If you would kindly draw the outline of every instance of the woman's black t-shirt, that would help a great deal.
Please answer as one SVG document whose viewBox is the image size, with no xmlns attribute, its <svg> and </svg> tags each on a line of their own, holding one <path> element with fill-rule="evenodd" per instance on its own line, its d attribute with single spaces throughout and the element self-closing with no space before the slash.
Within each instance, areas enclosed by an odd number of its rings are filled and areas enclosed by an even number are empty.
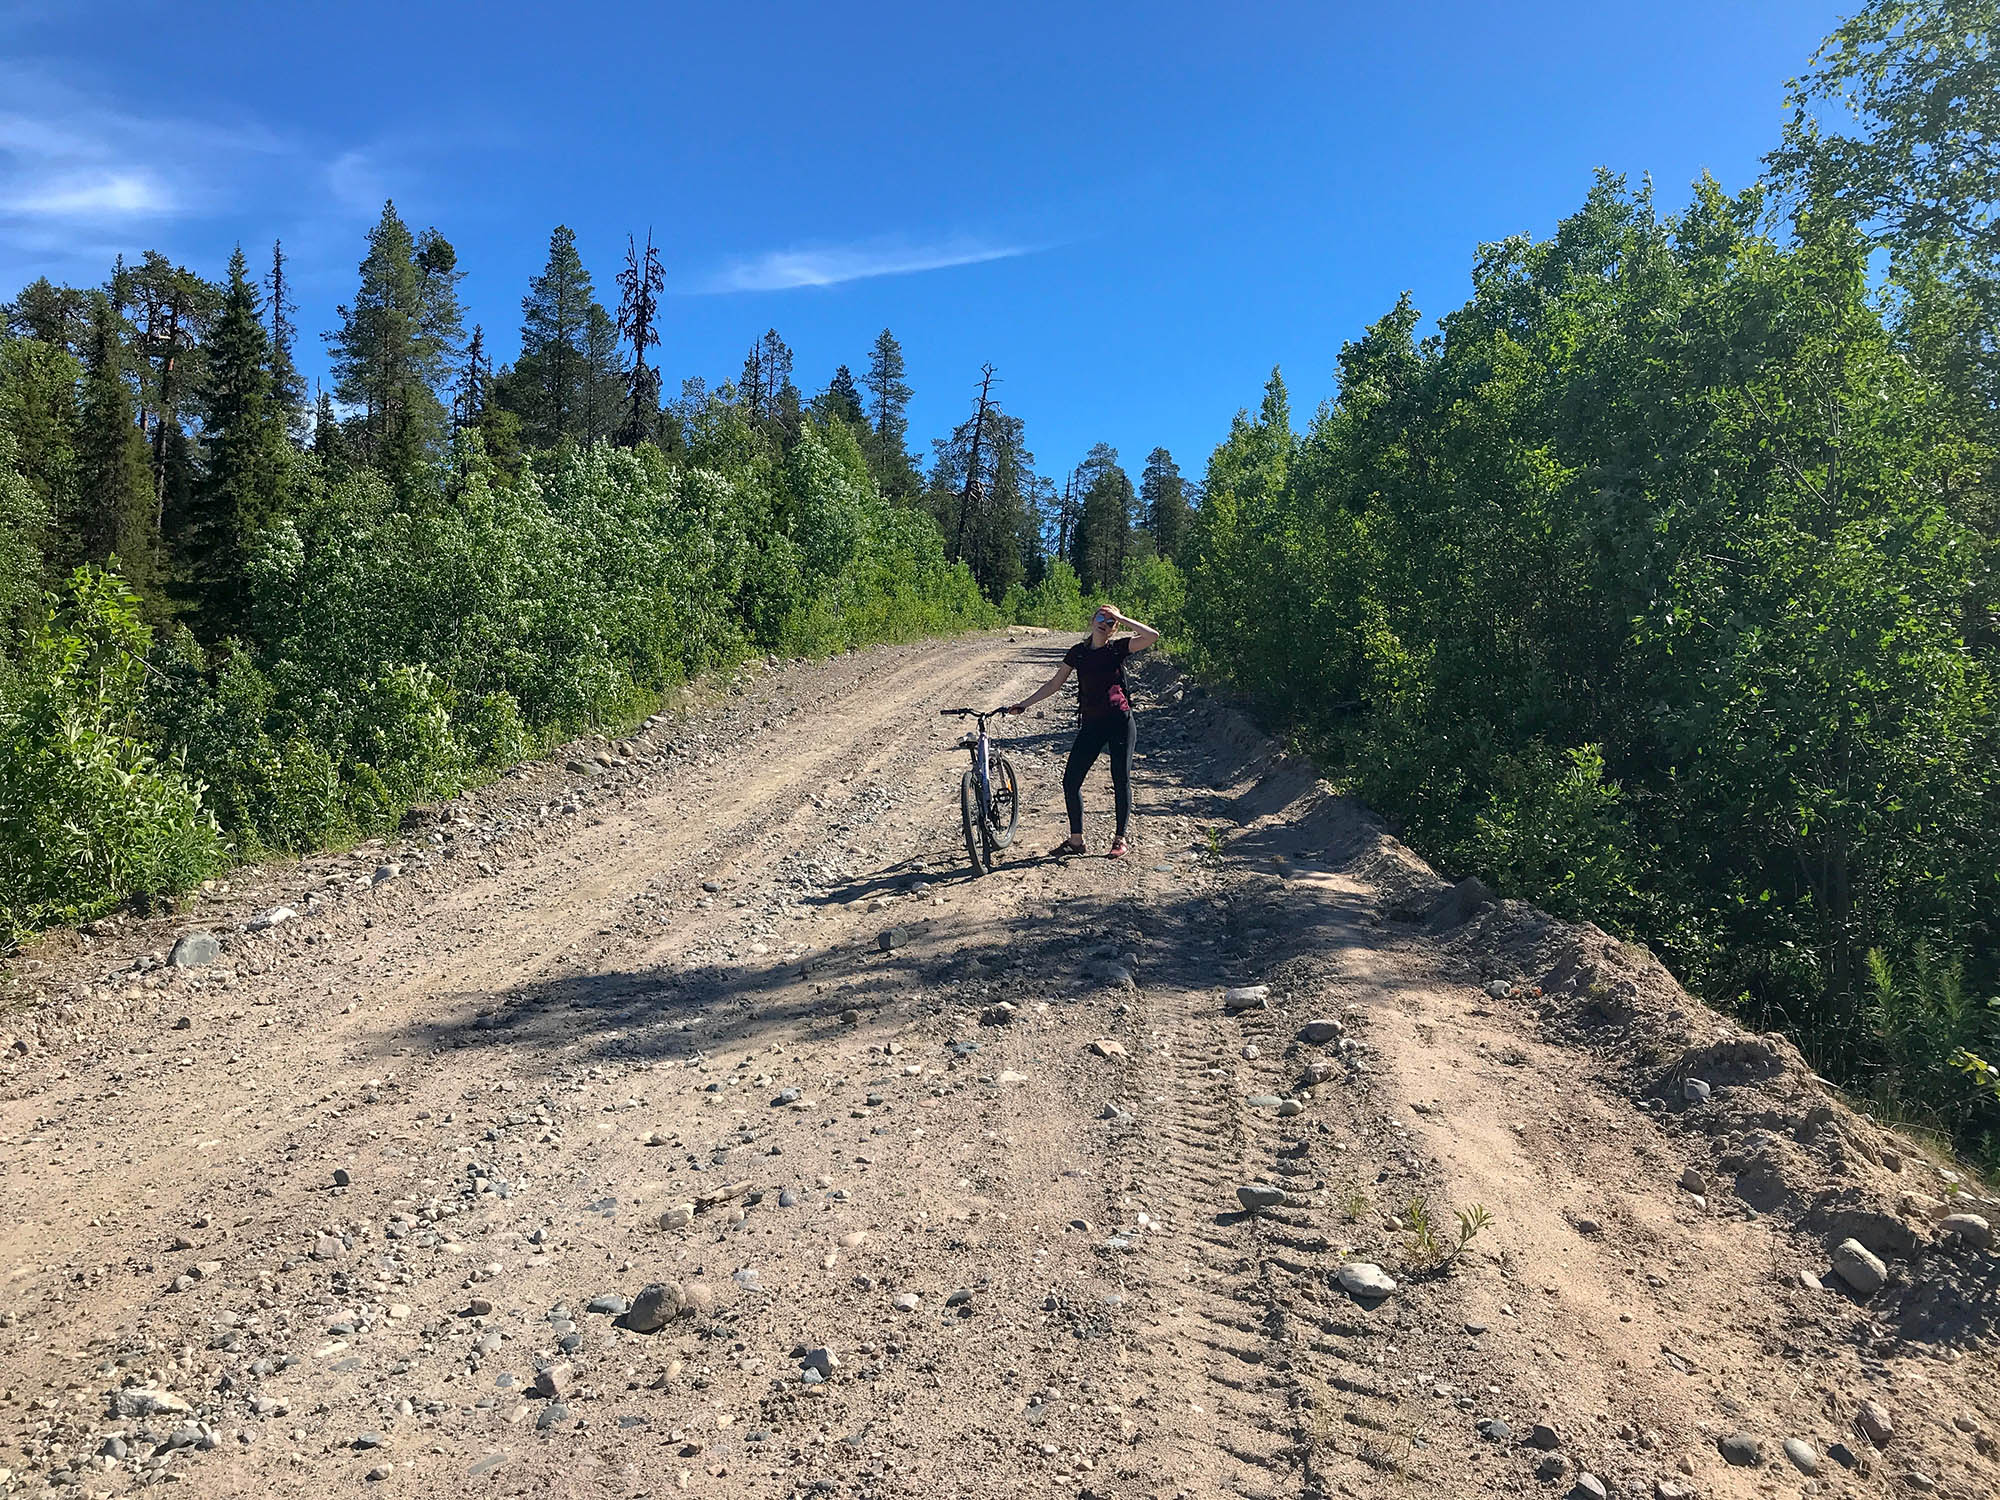
<svg viewBox="0 0 2000 1500">
<path fill-rule="evenodd" d="M 1130 712 L 1130 703 L 1125 688 L 1123 664 L 1130 653 L 1130 637 L 1116 637 L 1100 648 L 1093 645 L 1088 637 L 1071 647 L 1064 657 L 1064 662 L 1076 671 L 1079 681 L 1079 715 L 1083 718 L 1105 717 Z"/>
</svg>

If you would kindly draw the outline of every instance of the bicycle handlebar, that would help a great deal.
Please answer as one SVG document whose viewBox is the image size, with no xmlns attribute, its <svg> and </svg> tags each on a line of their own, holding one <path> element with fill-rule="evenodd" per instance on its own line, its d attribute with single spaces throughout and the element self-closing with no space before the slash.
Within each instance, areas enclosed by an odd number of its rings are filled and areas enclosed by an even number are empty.
<svg viewBox="0 0 2000 1500">
<path fill-rule="evenodd" d="M 1006 713 L 1005 707 L 992 710 L 983 711 L 967 707 L 960 708 L 949 708 L 939 710 L 940 716 L 949 716 L 974 717 L 979 719 L 1002 716 Z"/>
</svg>

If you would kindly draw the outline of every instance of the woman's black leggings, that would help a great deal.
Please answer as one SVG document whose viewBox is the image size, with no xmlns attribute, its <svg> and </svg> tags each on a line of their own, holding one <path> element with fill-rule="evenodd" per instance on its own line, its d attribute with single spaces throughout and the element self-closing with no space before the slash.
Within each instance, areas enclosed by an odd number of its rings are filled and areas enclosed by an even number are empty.
<svg viewBox="0 0 2000 1500">
<path fill-rule="evenodd" d="M 1127 712 L 1083 719 L 1069 755 L 1063 781 L 1064 795 L 1071 833 L 1080 837 L 1083 827 L 1081 785 L 1101 752 L 1108 750 L 1113 781 L 1117 836 L 1125 836 L 1130 812 L 1130 777 L 1135 737 L 1134 715 Z"/>
</svg>

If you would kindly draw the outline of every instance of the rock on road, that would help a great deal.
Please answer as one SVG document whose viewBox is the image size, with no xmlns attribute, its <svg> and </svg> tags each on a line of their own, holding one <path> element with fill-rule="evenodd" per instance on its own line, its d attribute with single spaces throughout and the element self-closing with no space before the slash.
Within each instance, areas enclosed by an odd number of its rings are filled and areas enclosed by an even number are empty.
<svg viewBox="0 0 2000 1500">
<path fill-rule="evenodd" d="M 361 851 L 239 872 L 185 914 L 51 937 L 17 958 L 0 1090 L 0 1494 L 121 1495 L 173 1478 L 187 1495 L 1283 1496 L 1513 1493 L 1752 1496 L 1775 1479 L 1993 1494 L 1994 1390 L 1971 1373 L 1990 1331 L 1917 1309 L 1939 1266 L 1992 1296 L 1990 1235 L 1933 1228 L 1944 1209 L 1990 1223 L 1991 1203 L 1914 1155 L 1886 1182 L 1880 1133 L 1820 1099 L 1804 1070 L 1686 999 L 1644 954 L 1444 881 L 1240 717 L 1156 661 L 1141 666 L 1134 856 L 1057 860 L 1066 712 L 999 725 L 1024 789 L 1020 839 L 993 876 L 969 880 L 958 827 L 959 726 L 938 708 L 1016 700 L 1049 673 L 1065 641 L 1023 632 L 748 668 L 684 697 L 630 741 L 571 745 Z M 1832 1276 L 1830 1247 L 1854 1237 L 1886 1268 L 1872 1300 Z M 1671 1084 L 1635 1078 L 1631 1049 L 1673 1029 Z M 1108 776 L 1087 791 L 1092 847 L 1108 844 Z M 1838 1224 L 1811 1218 L 1828 1179 L 1855 1198 Z M 1463 1209 L 1487 1218 L 1455 1255 Z"/>
</svg>

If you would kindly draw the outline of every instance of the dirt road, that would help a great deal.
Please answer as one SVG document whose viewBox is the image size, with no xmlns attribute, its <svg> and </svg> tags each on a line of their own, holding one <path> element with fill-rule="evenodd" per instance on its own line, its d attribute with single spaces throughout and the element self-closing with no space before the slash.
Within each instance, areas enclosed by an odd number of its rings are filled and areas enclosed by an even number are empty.
<svg viewBox="0 0 2000 1500">
<path fill-rule="evenodd" d="M 1131 860 L 1039 858 L 1060 834 L 1061 715 L 1009 725 L 1027 806 L 1013 858 L 974 882 L 958 841 L 956 725 L 936 709 L 1019 697 L 1051 670 L 1060 642 L 999 636 L 760 669 L 686 701 L 621 754 L 585 746 L 512 774 L 390 845 L 243 875 L 186 914 L 52 939 L 14 961 L 0 1089 L 0 1493 L 102 1495 L 173 1481 L 188 1495 L 843 1496 L 1744 1495 L 1998 1492 L 1994 1256 L 1963 1216 L 1994 1217 L 1978 1186 L 1849 1114 L 1782 1044 L 1744 1035 L 1682 994 L 1644 952 L 1448 885 L 1234 714 L 1152 663 L 1141 681 L 1137 846 Z M 1881 1259 L 1886 1285 L 1865 1296 L 1834 1271 L 1833 1247 L 1852 1237 Z M 160 966 L 178 936 L 222 939 L 206 966 Z M 1103 770 L 1088 793 L 1093 848 L 1108 842 Z M 1460 1219 L 1488 1221 L 1454 1257 Z"/>
</svg>

